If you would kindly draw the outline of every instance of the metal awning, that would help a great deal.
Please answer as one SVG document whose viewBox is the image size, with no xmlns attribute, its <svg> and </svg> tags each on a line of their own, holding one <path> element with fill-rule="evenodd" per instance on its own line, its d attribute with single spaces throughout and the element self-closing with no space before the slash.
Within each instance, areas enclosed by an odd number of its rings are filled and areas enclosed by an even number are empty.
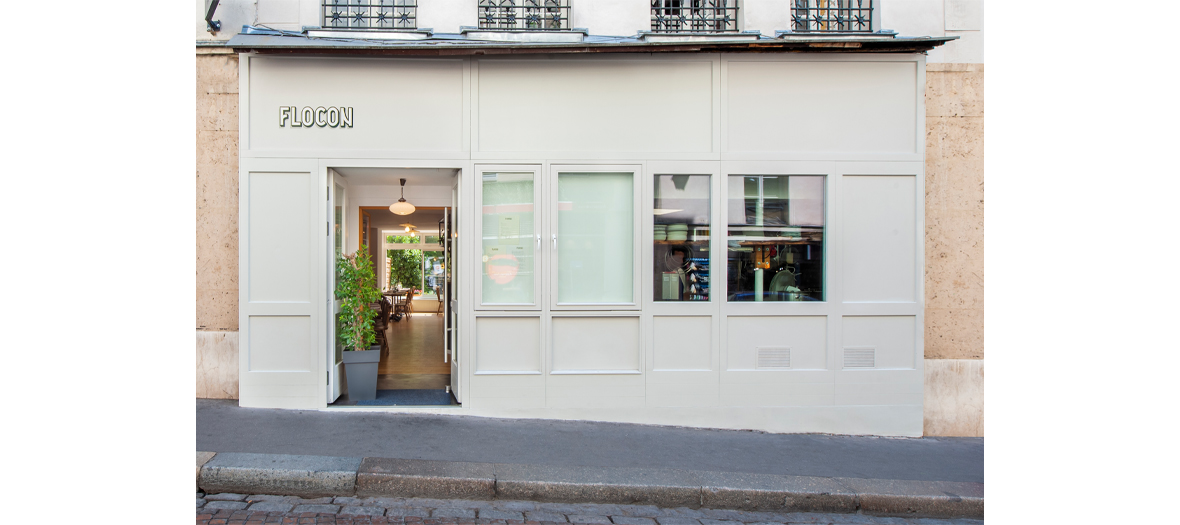
<svg viewBox="0 0 1180 525">
<path fill-rule="evenodd" d="M 263 54 L 325 54 L 348 55 L 429 56 L 516 54 L 632 53 L 685 52 L 726 52 L 891 53 L 923 53 L 960 37 L 910 37 L 896 36 L 890 32 L 855 34 L 826 35 L 778 32 L 774 38 L 739 34 L 742 38 L 724 35 L 678 39 L 662 38 L 656 41 L 645 38 L 645 34 L 629 37 L 586 36 L 579 42 L 542 42 L 485 40 L 468 38 L 466 34 L 430 33 L 425 38 L 411 39 L 364 38 L 361 32 L 354 38 L 346 38 L 335 33 L 330 37 L 313 37 L 301 32 L 283 31 L 245 26 L 240 34 L 234 36 L 225 44 L 238 52 L 253 52 Z"/>
</svg>

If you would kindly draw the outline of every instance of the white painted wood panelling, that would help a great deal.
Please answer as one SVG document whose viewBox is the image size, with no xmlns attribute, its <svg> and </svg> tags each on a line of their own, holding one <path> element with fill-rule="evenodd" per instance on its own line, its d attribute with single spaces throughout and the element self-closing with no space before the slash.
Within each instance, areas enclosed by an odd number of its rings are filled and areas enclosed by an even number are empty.
<svg viewBox="0 0 1180 525">
<path fill-rule="evenodd" d="M 239 405 L 250 407 L 315 408 L 325 406 L 326 370 L 326 353 L 331 351 L 327 340 L 326 313 L 327 247 L 328 239 L 326 170 L 320 170 L 315 162 L 288 160 L 243 160 L 240 167 L 239 262 L 239 325 L 242 331 L 239 358 Z"/>
<path fill-rule="evenodd" d="M 561 373 L 628 372 L 640 373 L 641 354 L 640 319 L 636 317 L 605 316 L 601 317 L 553 317 L 552 322 L 552 371 Z"/>
<path fill-rule="evenodd" d="M 479 152 L 590 152 L 611 151 L 712 152 L 713 106 L 712 60 L 706 58 L 695 60 L 624 60 L 576 59 L 516 60 L 484 59 L 478 63 L 477 112 L 477 139 Z"/>
<path fill-rule="evenodd" d="M 914 316 L 845 316 L 843 320 L 843 339 L 842 344 L 844 348 L 873 348 L 875 352 L 875 369 L 914 369 L 917 356 L 916 335 L 916 321 Z"/>
<path fill-rule="evenodd" d="M 476 334 L 476 348 L 475 373 L 542 373 L 540 338 L 540 317 L 477 317 L 475 326 Z"/>
<path fill-rule="evenodd" d="M 310 253 L 312 241 L 305 228 L 313 221 L 311 173 L 251 173 L 248 178 L 250 201 L 250 226 L 259 234 L 253 236 L 249 261 L 249 300 L 254 302 L 263 301 L 309 301 L 312 293 L 307 277 L 310 270 L 311 261 L 299 256 Z"/>
<path fill-rule="evenodd" d="M 291 156 L 301 156 L 300 150 L 452 152 L 464 151 L 465 64 L 464 60 L 382 60 L 337 58 L 324 58 L 248 57 L 250 64 L 249 118 L 250 124 L 246 147 L 252 150 L 289 151 Z M 352 128 L 310 127 L 279 127 L 281 106 L 353 107 L 354 123 Z"/>
<path fill-rule="evenodd" d="M 879 175 L 863 176 L 845 175 L 843 179 L 843 236 L 844 302 L 916 302 L 917 231 L 916 177 Z"/>
<path fill-rule="evenodd" d="M 727 370 L 757 370 L 759 348 L 773 349 L 790 348 L 791 370 L 826 370 L 826 346 L 827 318 L 823 316 L 755 317 L 728 317 L 727 344 Z"/>
<path fill-rule="evenodd" d="M 314 332 L 310 316 L 260 316 L 249 317 L 248 368 L 249 372 L 311 372 L 319 349 L 313 340 Z"/>
<path fill-rule="evenodd" d="M 809 61 L 781 60 L 749 60 L 734 58 L 727 61 L 726 84 L 726 113 L 727 151 L 750 152 L 913 153 L 917 151 L 915 128 L 916 121 L 917 65 L 912 61 L 884 62 Z"/>
<path fill-rule="evenodd" d="M 712 354 L 713 338 L 711 317 L 697 316 L 654 316 L 653 321 L 654 349 L 653 360 L 653 371 L 708 371 L 712 369 Z"/>
<path fill-rule="evenodd" d="M 642 375 L 603 375 L 549 375 L 546 392 L 546 406 L 550 408 L 574 408 L 581 409 L 600 408 L 627 409 L 642 408 L 645 403 L 645 385 Z"/>
<path fill-rule="evenodd" d="M 770 55 L 683 54 L 677 56 L 471 57 L 466 59 L 324 59 L 243 55 L 241 246 L 242 332 L 250 331 L 250 316 L 265 349 L 300 346 L 280 337 L 268 337 L 267 318 L 308 316 L 314 340 L 326 339 L 323 313 L 310 306 L 317 301 L 326 304 L 326 284 L 309 285 L 307 293 L 278 285 L 278 277 L 301 286 L 299 264 L 278 270 L 291 275 L 250 281 L 251 265 L 264 268 L 293 254 L 274 254 L 282 246 L 325 250 L 323 210 L 299 215 L 283 208 L 304 195 L 288 186 L 287 203 L 250 201 L 250 174 L 302 174 L 309 200 L 323 209 L 323 185 L 316 174 L 331 167 L 446 168 L 460 171 L 457 373 L 462 407 L 387 407 L 387 411 L 461 413 L 494 417 L 540 417 L 804 432 L 922 435 L 922 231 L 923 230 L 923 57 L 892 55 Z M 728 175 L 824 175 L 825 301 L 735 304 L 724 300 Z M 633 304 L 558 304 L 554 234 L 558 232 L 558 174 L 566 172 L 634 172 L 634 296 Z M 479 304 L 479 171 L 514 167 L 537 173 L 536 230 L 541 236 L 535 303 L 526 305 Z M 711 174 L 713 299 L 689 304 L 652 300 L 652 174 Z M 296 93 L 381 101 L 405 110 L 352 142 L 330 138 L 312 143 L 277 139 L 277 105 L 313 104 L 291 99 Z M 324 359 L 313 359 L 310 372 L 249 372 L 242 378 L 242 406 L 323 407 Z M 356 205 L 386 205 L 397 198 L 397 186 L 358 185 L 350 188 L 350 217 Z M 877 368 L 842 369 L 844 346 L 873 346 Z M 757 348 L 790 349 L 790 368 L 757 369 Z M 253 363 L 274 370 L 299 368 L 297 355 L 261 356 Z M 425 189 L 407 188 L 407 199 L 422 207 L 448 204 Z M 257 262 L 249 257 L 251 231 L 266 231 Z M 307 264 L 307 272 L 326 275 L 327 251 Z M 307 238 L 281 230 L 303 222 Z M 276 300 L 248 303 L 250 292 Z M 269 134 L 265 147 L 248 142 Z M 404 98 L 416 88 L 430 95 Z M 255 230 L 248 219 L 262 209 Z M 356 106 L 358 129 L 366 113 Z"/>
</svg>

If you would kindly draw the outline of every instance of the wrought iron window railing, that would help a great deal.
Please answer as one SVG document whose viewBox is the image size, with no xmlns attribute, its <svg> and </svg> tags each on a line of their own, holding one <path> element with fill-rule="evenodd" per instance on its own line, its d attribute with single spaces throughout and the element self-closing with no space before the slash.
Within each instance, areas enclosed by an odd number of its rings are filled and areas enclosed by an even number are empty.
<svg viewBox="0 0 1180 525">
<path fill-rule="evenodd" d="M 872 33 L 873 2 L 860 0 L 792 0 L 792 31 L 798 33 Z"/>
<path fill-rule="evenodd" d="M 570 30 L 570 0 L 478 0 L 478 28 L 490 30 Z"/>
<path fill-rule="evenodd" d="M 738 0 L 651 0 L 651 31 L 658 33 L 719 33 L 738 32 Z"/>
<path fill-rule="evenodd" d="M 326 29 L 358 29 L 371 30 L 416 29 L 417 23 L 416 16 L 417 0 L 322 0 L 322 27 Z"/>
</svg>

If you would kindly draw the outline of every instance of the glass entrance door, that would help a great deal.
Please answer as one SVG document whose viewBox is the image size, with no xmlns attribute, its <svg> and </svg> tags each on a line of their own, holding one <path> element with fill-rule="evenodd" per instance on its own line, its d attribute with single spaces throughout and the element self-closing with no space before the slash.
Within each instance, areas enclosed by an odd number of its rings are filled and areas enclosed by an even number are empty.
<svg viewBox="0 0 1180 525">
<path fill-rule="evenodd" d="M 345 249 L 347 232 L 346 221 L 346 188 L 341 177 L 329 169 L 328 175 L 329 207 L 328 214 L 333 222 L 328 234 L 329 273 L 327 294 L 329 318 L 327 343 L 329 347 L 327 368 L 328 372 L 327 404 L 333 403 L 341 394 L 340 378 L 343 372 L 343 347 L 337 335 L 338 324 L 341 302 L 335 298 L 336 277 L 338 273 L 336 264 Z"/>
</svg>

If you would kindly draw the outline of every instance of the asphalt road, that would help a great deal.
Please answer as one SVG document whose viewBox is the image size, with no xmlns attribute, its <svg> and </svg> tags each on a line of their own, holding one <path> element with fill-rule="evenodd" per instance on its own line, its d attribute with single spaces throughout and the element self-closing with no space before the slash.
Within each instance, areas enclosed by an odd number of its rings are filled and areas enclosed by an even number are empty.
<svg viewBox="0 0 1180 525">
<path fill-rule="evenodd" d="M 197 451 L 317 455 L 344 457 L 382 457 L 456 461 L 584 466 L 669 468 L 807 476 L 967 482 L 984 483 L 984 438 L 889 438 L 808 434 L 774 434 L 752 431 L 714 430 L 598 422 L 483 418 L 477 417 L 239 408 L 236 401 L 196 399 Z"/>
</svg>

